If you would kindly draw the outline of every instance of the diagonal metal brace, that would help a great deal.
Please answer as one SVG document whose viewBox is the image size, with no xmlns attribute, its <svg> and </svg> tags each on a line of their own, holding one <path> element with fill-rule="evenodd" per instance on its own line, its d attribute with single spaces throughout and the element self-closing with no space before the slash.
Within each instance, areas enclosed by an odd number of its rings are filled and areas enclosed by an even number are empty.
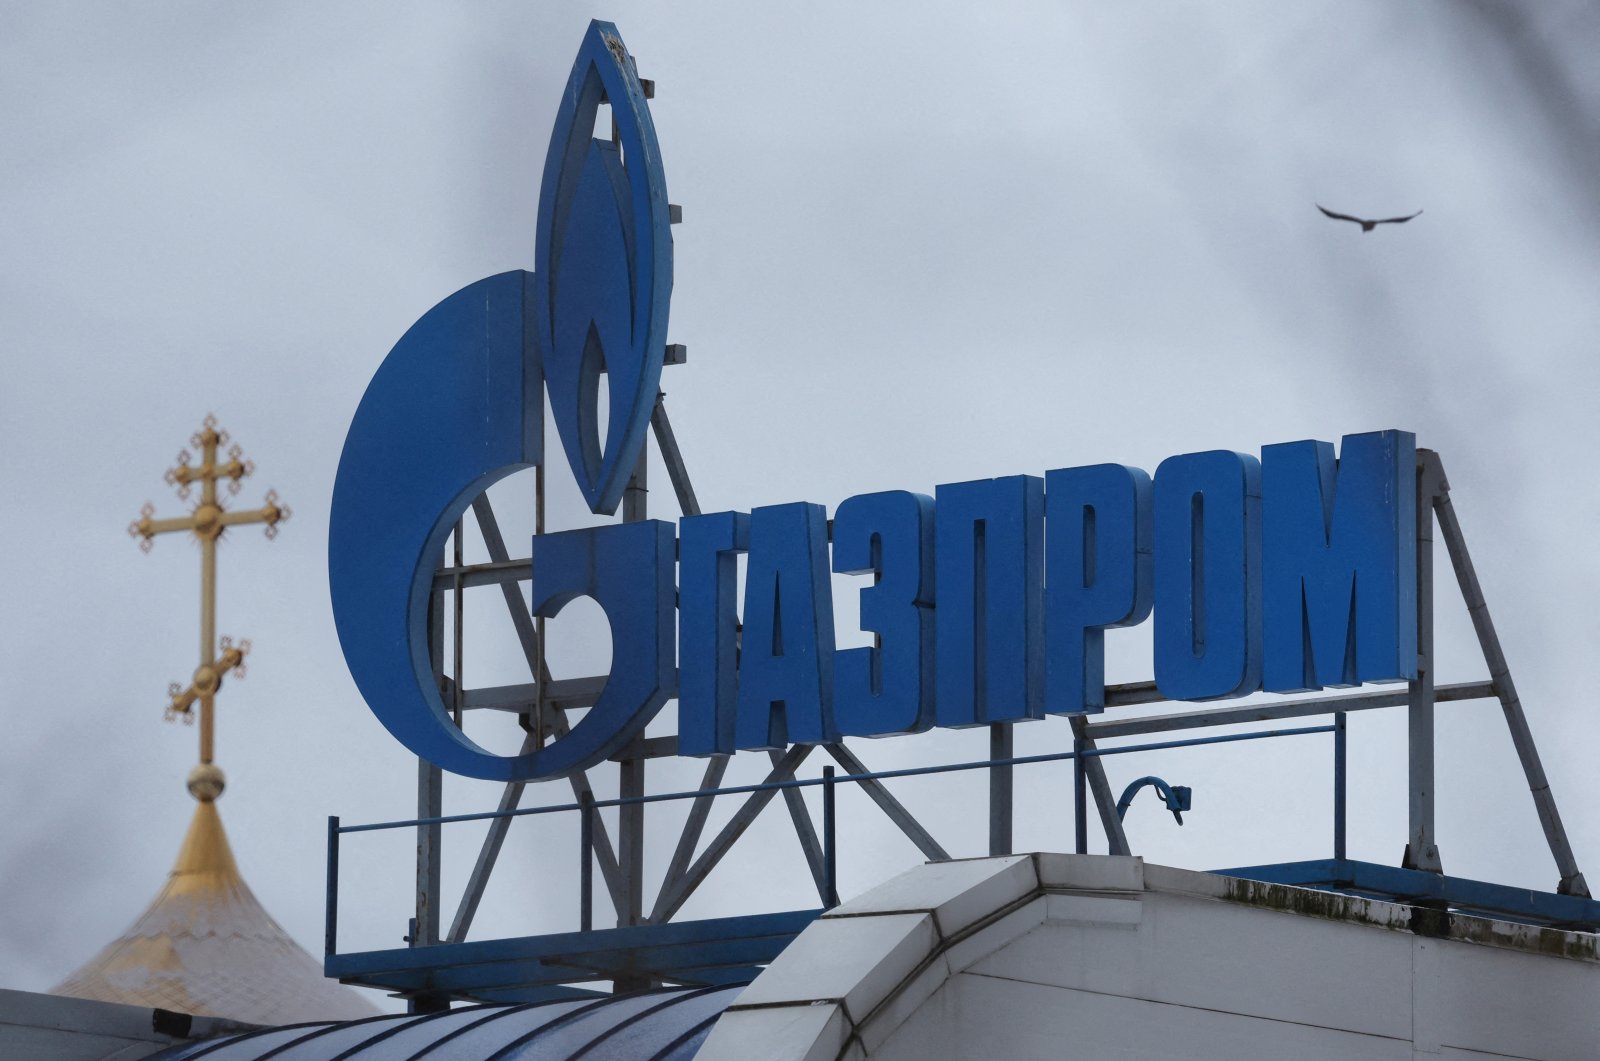
<svg viewBox="0 0 1600 1061">
<path fill-rule="evenodd" d="M 651 924 L 663 921 L 661 914 L 669 885 L 685 873 L 698 846 L 715 797 L 714 793 L 695 797 L 670 863 L 663 878 L 663 883 L 657 902 L 648 919 Z M 731 757 L 717 756 L 709 760 L 699 788 L 703 793 L 720 787 Z"/>
<path fill-rule="evenodd" d="M 1082 757 L 1086 775 L 1108 843 L 1108 853 L 1112 855 L 1129 855 L 1130 851 L 1121 819 L 1116 811 L 1116 799 L 1112 794 L 1101 757 L 1095 755 Z M 1092 751 L 1096 749 L 1094 738 L 1090 735 L 1087 719 L 1082 715 L 1074 715 L 1069 717 L 1072 731 L 1082 750 Z"/>
<path fill-rule="evenodd" d="M 1561 873 L 1557 893 L 1585 897 L 1591 896 L 1574 856 L 1496 632 L 1457 518 L 1441 466 L 1438 473 L 1439 488 L 1433 505 L 1456 577 L 1487 665 L 1552 854 Z"/>
<path fill-rule="evenodd" d="M 487 881 L 493 871 L 512 820 L 508 815 L 492 819 L 445 940 L 451 943 L 463 942 L 469 930 L 482 898 Z M 498 809 L 502 815 L 517 809 L 525 788 L 524 782 L 510 782 L 505 785 Z M 525 737 L 519 754 L 527 754 L 539 746 L 539 737 L 530 732 Z"/>
<path fill-rule="evenodd" d="M 708 846 L 681 879 L 667 882 L 668 888 L 658 900 L 651 920 L 658 923 L 670 920 L 760 813 L 777 794 L 778 789 L 765 789 L 750 794 L 745 802 Z M 768 774 L 763 785 L 788 780 L 816 746 L 810 745 L 793 745 Z"/>
<path fill-rule="evenodd" d="M 929 861 L 944 861 L 952 858 L 948 853 L 917 820 L 904 805 L 899 802 L 877 778 L 868 778 L 857 783 Z M 826 745 L 827 752 L 849 773 L 857 775 L 871 773 L 862 762 L 843 743 Z"/>
<path fill-rule="evenodd" d="M 785 803 L 793 824 L 796 836 L 807 862 L 823 906 L 829 905 L 829 896 L 822 848 L 802 792 L 796 788 L 785 788 L 783 792 Z M 773 768 L 777 768 L 781 762 L 782 754 L 775 750 L 768 753 Z"/>
<path fill-rule="evenodd" d="M 550 673 L 539 658 L 534 623 L 519 589 L 513 582 L 501 583 L 502 593 L 531 672 L 537 672 L 540 682 L 550 682 Z M 620 918 L 624 910 L 623 880 L 617 857 L 602 819 L 597 814 L 594 821 L 594 849 L 608 893 Z M 481 494 L 471 505 L 491 561 L 504 562 L 509 556 L 487 494 Z M 564 711 L 556 710 L 546 722 L 546 729 L 558 739 L 566 735 L 570 727 Z M 586 774 L 576 773 L 569 778 L 575 797 L 580 800 L 594 795 Z M 541 744 L 545 734 L 539 734 Z M 492 837 L 485 840 L 486 847 Z"/>
<path fill-rule="evenodd" d="M 665 393 L 659 391 L 652 411 L 651 424 L 657 441 L 658 449 L 668 474 L 682 513 L 687 516 L 701 514 L 701 510 L 688 475 L 684 461 L 664 405 Z"/>
</svg>

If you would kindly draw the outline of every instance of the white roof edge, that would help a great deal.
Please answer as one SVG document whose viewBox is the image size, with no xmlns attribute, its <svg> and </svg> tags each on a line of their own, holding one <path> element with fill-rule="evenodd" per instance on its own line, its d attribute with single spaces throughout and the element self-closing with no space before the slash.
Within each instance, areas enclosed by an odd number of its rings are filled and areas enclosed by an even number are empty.
<svg viewBox="0 0 1600 1061">
<path fill-rule="evenodd" d="M 755 1058 L 832 1061 L 886 1010 L 918 1005 L 952 974 L 980 957 L 970 946 L 981 942 L 986 954 L 1044 922 L 1051 896 L 1065 895 L 1135 902 L 1150 893 L 1245 905 L 1271 912 L 1343 922 L 1388 931 L 1412 932 L 1411 907 L 1313 889 L 1267 883 L 1145 863 L 1142 857 L 1036 853 L 927 863 L 908 870 L 829 912 L 808 927 L 729 1007 L 698 1054 L 699 1061 L 746 1061 Z M 1599 964 L 1595 935 L 1452 914 L 1441 938 Z"/>
</svg>

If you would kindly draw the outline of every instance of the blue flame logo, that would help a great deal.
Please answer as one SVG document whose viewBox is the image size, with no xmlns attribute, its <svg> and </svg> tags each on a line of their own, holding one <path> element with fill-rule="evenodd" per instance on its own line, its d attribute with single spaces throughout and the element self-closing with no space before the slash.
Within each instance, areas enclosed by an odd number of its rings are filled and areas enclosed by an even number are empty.
<svg viewBox="0 0 1600 1061">
<path fill-rule="evenodd" d="M 539 343 L 553 416 L 576 479 L 593 512 L 613 514 L 646 439 L 664 357 L 672 276 L 670 219 L 659 149 L 645 97 L 633 63 L 612 25 L 592 23 L 573 67 L 553 130 L 541 187 L 535 267 Z M 602 102 L 610 104 L 616 141 L 593 136 Z M 603 446 L 599 428 L 598 384 L 602 371 L 607 374 L 609 401 Z"/>
<path fill-rule="evenodd" d="M 533 272 L 512 271 L 478 281 L 442 300 L 411 327 L 384 359 L 356 410 L 338 468 L 330 517 L 329 577 L 336 628 L 353 678 L 373 712 L 402 744 L 444 769 L 485 779 L 531 780 L 580 770 L 620 750 L 665 703 L 672 675 L 672 526 L 651 521 L 543 536 L 534 581 L 536 615 L 552 615 L 577 594 L 600 600 L 612 627 L 614 658 L 628 661 L 627 674 L 613 673 L 595 705 L 561 738 L 521 756 L 496 756 L 470 741 L 451 720 L 433 674 L 427 626 L 435 569 L 453 524 L 492 482 L 543 461 L 544 390 L 574 475 L 593 512 L 613 514 L 645 444 L 663 363 L 672 273 L 670 218 L 658 145 L 640 81 L 614 26 L 599 21 L 590 24 L 559 109 L 544 171 Z M 615 138 L 593 136 L 602 102 L 614 115 Z M 608 396 L 603 440 L 599 399 L 601 372 L 606 374 Z"/>
</svg>

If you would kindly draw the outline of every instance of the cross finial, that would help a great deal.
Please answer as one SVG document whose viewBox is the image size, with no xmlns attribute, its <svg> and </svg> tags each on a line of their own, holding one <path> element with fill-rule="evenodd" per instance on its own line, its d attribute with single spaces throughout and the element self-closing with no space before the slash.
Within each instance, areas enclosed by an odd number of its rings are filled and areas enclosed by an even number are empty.
<svg viewBox="0 0 1600 1061">
<path fill-rule="evenodd" d="M 216 544 L 230 526 L 261 523 L 268 538 L 275 538 L 279 524 L 291 516 L 288 508 L 279 504 L 275 491 L 268 490 L 263 507 L 254 510 L 226 511 L 218 495 L 218 483 L 226 481 L 228 494 L 238 494 L 242 479 L 254 473 L 254 463 L 244 459 L 238 444 L 227 449 L 227 461 L 219 461 L 219 450 L 230 443 L 226 431 L 219 431 L 215 417 L 208 415 L 190 443 L 200 452 L 200 463 L 192 465 L 193 456 L 187 448 L 179 453 L 176 466 L 167 470 L 164 481 L 176 487 L 179 499 L 187 499 L 195 482 L 200 484 L 201 497 L 187 518 L 154 519 L 154 506 L 147 503 L 128 530 L 146 553 L 150 551 L 158 534 L 190 530 L 202 547 L 200 661 L 187 688 L 171 683 L 166 716 L 169 721 L 181 714 L 187 723 L 193 723 L 193 707 L 198 701 L 200 722 L 199 764 L 189 773 L 188 789 L 196 799 L 209 803 L 221 794 L 224 784 L 223 772 L 213 763 L 214 729 L 214 699 L 228 673 L 244 677 L 244 659 L 251 645 L 242 639 L 236 647 L 231 638 L 224 637 L 218 644 L 215 627 Z"/>
</svg>

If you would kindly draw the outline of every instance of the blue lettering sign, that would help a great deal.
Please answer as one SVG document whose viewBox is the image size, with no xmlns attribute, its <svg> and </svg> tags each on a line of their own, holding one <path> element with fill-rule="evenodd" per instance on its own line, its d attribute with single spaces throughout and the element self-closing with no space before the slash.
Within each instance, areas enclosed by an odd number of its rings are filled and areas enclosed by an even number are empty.
<svg viewBox="0 0 1600 1061">
<path fill-rule="evenodd" d="M 750 516 L 735 511 L 685 517 L 680 522 L 679 557 L 679 754 L 693 757 L 734 752 L 737 693 L 736 669 L 738 632 L 737 597 L 737 555 L 749 550 Z"/>
<path fill-rule="evenodd" d="M 674 626 L 672 608 L 675 537 L 672 523 L 650 520 L 536 535 L 533 541 L 532 615 L 552 618 L 570 601 L 584 595 L 598 602 L 608 617 L 614 660 L 626 662 L 613 669 L 594 705 L 568 735 L 543 748 L 538 766 L 541 776 L 552 777 L 578 770 L 615 754 L 640 732 L 670 696 L 673 683 Z"/>
<path fill-rule="evenodd" d="M 507 272 L 469 285 L 424 314 L 385 358 L 356 411 L 338 469 L 330 522 L 329 569 L 336 625 L 354 680 L 380 720 L 406 747 L 446 769 L 478 778 L 525 781 L 570 774 L 616 754 L 677 694 L 680 754 L 705 756 L 948 727 L 968 727 L 1104 709 L 1105 630 L 1154 618 L 1154 681 L 1166 698 L 1192 700 L 1410 679 L 1416 675 L 1416 449 L 1413 435 L 1395 430 L 1345 437 L 1337 461 L 1331 444 L 1309 441 L 1265 447 L 1262 460 L 1222 450 L 1169 457 L 1151 478 L 1137 469 L 1107 464 L 937 486 L 936 499 L 902 490 L 856 496 L 838 505 L 830 534 L 822 506 L 798 503 L 683 518 L 679 525 L 649 520 L 539 535 L 532 542 L 532 615 L 553 616 L 579 595 L 597 600 L 611 625 L 613 668 L 595 705 L 564 734 L 525 756 L 495 756 L 467 739 L 446 711 L 431 664 L 427 617 L 443 543 L 472 500 L 501 476 L 541 463 L 545 397 L 576 480 L 594 513 L 613 513 L 646 442 L 663 360 L 673 262 L 661 157 L 639 80 L 613 26 L 593 22 L 584 40 L 555 123 L 540 196 L 534 272 Z M 872 576 L 860 592 L 860 626 L 870 646 L 835 647 L 832 574 Z M 613 108 L 622 148 L 591 135 L 602 98 Z M 607 415 L 597 405 L 601 372 L 607 373 Z M 738 557 L 747 567 L 740 627 Z"/>
<path fill-rule="evenodd" d="M 1169 457 L 1158 466 L 1153 487 L 1155 680 L 1159 689 L 1171 699 L 1199 700 L 1243 695 L 1260 687 L 1261 660 L 1260 559 L 1260 463 L 1253 457 L 1224 450 Z"/>
<path fill-rule="evenodd" d="M 1045 476 L 1046 550 L 1045 628 L 1046 638 L 1046 708 L 1050 713 L 1069 714 L 1098 711 L 1104 708 L 1104 629 L 1143 623 L 1152 607 L 1151 482 L 1145 471 L 1107 463 L 1098 466 L 1050 471 Z"/>
<path fill-rule="evenodd" d="M 739 748 L 783 748 L 792 743 L 822 743 L 839 739 L 832 715 L 834 632 L 824 510 L 820 505 L 798 503 L 755 508 L 750 515 L 750 538 L 737 700 L 736 740 Z"/>
<path fill-rule="evenodd" d="M 859 592 L 860 628 L 875 635 L 875 645 L 836 652 L 834 710 L 838 731 L 845 736 L 877 736 L 926 730 L 934 721 L 934 641 L 933 598 L 934 501 L 925 495 L 899 491 L 851 497 L 837 507 L 833 525 L 833 570 L 837 573 L 874 575 L 874 583 Z"/>
<path fill-rule="evenodd" d="M 1409 432 L 1387 431 L 1345 437 L 1338 461 L 1330 443 L 1307 441 L 1267 446 L 1262 451 L 1263 603 L 1266 690 L 1277 692 L 1302 691 L 1374 681 L 1407 680 L 1416 677 L 1416 556 L 1415 439 Z"/>
<path fill-rule="evenodd" d="M 937 487 L 935 551 L 936 585 L 940 606 L 936 609 L 937 689 L 936 718 L 939 726 L 960 727 L 1043 717 L 1042 612 L 1043 480 L 1036 476 L 1005 477 Z"/>
</svg>

